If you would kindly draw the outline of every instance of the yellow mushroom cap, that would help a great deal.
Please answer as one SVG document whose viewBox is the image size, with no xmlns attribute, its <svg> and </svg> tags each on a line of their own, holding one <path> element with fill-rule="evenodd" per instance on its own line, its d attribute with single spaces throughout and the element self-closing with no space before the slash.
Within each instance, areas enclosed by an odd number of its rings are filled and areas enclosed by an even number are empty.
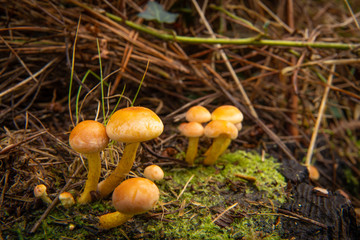
<svg viewBox="0 0 360 240">
<path fill-rule="evenodd" d="M 87 154 L 99 152 L 105 149 L 109 141 L 109 139 L 106 133 L 105 126 L 97 121 L 91 120 L 85 120 L 76 125 L 74 129 L 71 132 L 69 139 L 69 143 L 72 148 L 76 151 L 83 154 Z"/>
<path fill-rule="evenodd" d="M 143 213 L 152 209 L 155 205 L 159 198 L 160 193 L 158 188 L 155 183 L 148 179 L 138 177 L 140 178 L 134 178 L 128 179 L 124 181 L 117 187 L 115 189 L 112 196 L 112 203 L 116 210 L 122 213 L 127 214 L 131 214 L 133 215 Z"/>
<path fill-rule="evenodd" d="M 212 112 L 211 116 L 212 120 L 225 120 L 235 124 L 243 121 L 243 115 L 239 109 L 234 106 L 230 105 L 224 105 L 217 108 Z"/>
<path fill-rule="evenodd" d="M 75 202 L 74 198 L 72 194 L 68 192 L 63 192 L 59 195 L 59 199 L 62 205 L 66 208 L 68 208 L 75 204 Z"/>
<path fill-rule="evenodd" d="M 106 131 L 110 139 L 122 142 L 130 143 L 146 141 L 153 139 L 157 137 L 163 132 L 164 126 L 160 118 L 151 110 L 147 108 L 141 107 L 128 107 L 117 111 L 112 115 L 106 127 Z"/>
<path fill-rule="evenodd" d="M 35 186 L 34 191 L 34 196 L 37 198 L 41 198 L 43 196 L 47 196 L 46 189 L 47 191 L 47 187 L 43 184 L 42 184 Z"/>
<path fill-rule="evenodd" d="M 199 137 L 203 135 L 204 133 L 204 127 L 198 122 L 191 122 L 187 123 L 184 123 L 180 124 L 178 128 L 179 130 L 184 136 L 189 137 Z"/>
<path fill-rule="evenodd" d="M 310 165 L 309 167 L 308 165 L 309 178 L 314 181 L 315 181 L 319 180 L 320 176 L 320 174 L 316 167 L 312 165 Z"/>
<path fill-rule="evenodd" d="M 238 134 L 238 131 L 234 124 L 228 121 L 222 120 L 214 120 L 210 122 L 205 126 L 204 131 L 205 136 L 209 137 L 210 138 L 216 138 L 220 136 L 221 135 L 226 135 L 230 138 L 233 139 L 237 138 Z"/>
<path fill-rule="evenodd" d="M 197 122 L 202 123 L 207 122 L 211 120 L 211 114 L 205 107 L 201 106 L 192 106 L 186 113 L 186 120 L 190 122 Z"/>
<path fill-rule="evenodd" d="M 147 166 L 144 170 L 144 176 L 148 179 L 152 180 L 153 181 L 158 181 L 163 179 L 164 177 L 164 173 L 162 169 L 162 168 L 157 165 L 149 165 L 151 166 Z"/>
</svg>

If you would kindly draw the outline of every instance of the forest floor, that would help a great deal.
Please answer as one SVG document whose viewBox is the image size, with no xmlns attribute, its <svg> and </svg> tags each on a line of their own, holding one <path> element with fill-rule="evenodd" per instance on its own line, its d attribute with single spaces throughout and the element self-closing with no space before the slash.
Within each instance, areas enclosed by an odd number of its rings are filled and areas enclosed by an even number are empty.
<svg viewBox="0 0 360 240">
<path fill-rule="evenodd" d="M 146 1 L 80 1 L 0 0 L 0 201 L 0 239 L 108 239 L 112 237 L 128 239 L 289 239 L 302 235 L 303 239 L 336 238 L 356 239 L 359 233 L 360 185 L 360 4 L 356 1 L 295 1 L 291 0 L 267 1 L 183 1 L 171 0 L 150 4 Z M 121 227 L 105 231 L 97 229 L 97 216 L 114 211 L 110 199 L 99 200 L 83 206 L 76 205 L 68 209 L 56 204 L 48 205 L 33 196 L 35 185 L 44 184 L 51 199 L 55 201 L 61 192 L 68 191 L 77 196 L 81 191 L 87 176 L 86 160 L 68 146 L 69 133 L 79 121 L 90 119 L 105 123 L 113 111 L 133 104 L 149 108 L 159 115 L 165 127 L 160 137 L 141 144 L 129 177 L 141 176 L 146 165 L 157 164 L 165 170 L 165 179 L 156 183 L 162 193 L 159 202 L 151 212 L 135 216 Z M 185 112 L 194 105 L 201 105 L 212 111 L 220 105 L 234 105 L 244 113 L 244 120 L 238 136 L 214 166 L 203 166 L 203 154 L 212 141 L 202 136 L 195 166 L 190 167 L 183 161 L 188 141 L 176 128 L 185 120 Z M 110 174 L 119 161 L 124 146 L 112 142 L 103 152 L 101 180 Z M 309 161 L 320 173 L 319 180 L 309 180 L 304 164 Z M 254 178 L 256 182 L 240 178 L 238 174 Z M 298 209 L 301 204 L 309 207 Z"/>
</svg>

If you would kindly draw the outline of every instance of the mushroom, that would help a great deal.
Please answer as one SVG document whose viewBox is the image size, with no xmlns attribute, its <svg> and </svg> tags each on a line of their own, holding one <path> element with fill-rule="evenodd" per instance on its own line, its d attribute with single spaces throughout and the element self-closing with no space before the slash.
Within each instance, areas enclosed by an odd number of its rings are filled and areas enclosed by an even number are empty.
<svg viewBox="0 0 360 240">
<path fill-rule="evenodd" d="M 126 143 L 123 153 L 123 155 L 118 165 L 112 173 L 104 180 L 98 184 L 98 191 L 101 197 L 103 198 L 109 195 L 120 183 L 130 171 L 136 156 L 136 152 L 140 143 L 141 142 L 153 139 L 159 136 L 163 131 L 164 126 L 161 120 L 154 112 L 147 108 L 141 107 L 128 107 L 117 111 L 111 116 L 106 127 L 106 132 L 110 139 L 117 141 Z"/>
<path fill-rule="evenodd" d="M 208 165 L 214 165 L 221 153 L 222 149 L 222 145 L 228 141 L 228 139 L 235 139 L 238 135 L 238 131 L 234 124 L 228 121 L 222 120 L 213 120 L 205 126 L 204 133 L 204 135 L 210 138 L 215 138 L 210 148 L 210 151 L 204 160 L 203 164 Z"/>
<path fill-rule="evenodd" d="M 309 177 L 312 181 L 316 181 L 319 180 L 320 176 L 320 174 L 316 167 L 312 165 L 309 165 L 307 168 L 309 173 Z"/>
<path fill-rule="evenodd" d="M 73 195 L 69 192 L 63 192 L 59 195 L 59 199 L 61 203 L 61 205 L 65 207 L 65 208 L 69 208 L 75 204 L 75 201 Z"/>
<path fill-rule="evenodd" d="M 153 164 L 148 166 L 144 169 L 144 173 L 143 175 L 148 179 L 152 181 L 159 181 L 163 179 L 164 177 L 164 173 L 161 167 L 158 166 Z"/>
<path fill-rule="evenodd" d="M 237 107 L 230 105 L 222 105 L 215 109 L 211 114 L 211 119 L 214 120 L 225 120 L 230 122 L 233 123 L 238 130 L 239 132 L 242 128 L 243 115 L 241 112 Z M 220 151 L 220 155 L 227 149 L 231 142 L 231 138 L 228 138 L 226 142 L 222 145 L 222 147 Z M 210 149 L 208 149 L 208 151 L 203 155 L 207 156 L 207 155 L 210 151 Z"/>
<path fill-rule="evenodd" d="M 48 197 L 47 192 L 46 193 L 47 188 L 44 184 L 40 184 L 40 185 L 35 186 L 34 191 L 34 195 L 37 199 L 38 198 L 42 199 L 43 202 L 47 204 L 51 204 L 52 202 L 52 200 Z"/>
<path fill-rule="evenodd" d="M 207 122 L 211 120 L 211 116 L 210 112 L 204 107 L 199 105 L 198 106 L 194 106 L 189 109 L 186 113 L 186 120 L 189 122 L 196 122 L 203 123 Z"/>
<path fill-rule="evenodd" d="M 191 122 L 187 123 L 184 123 L 180 124 L 178 128 L 181 133 L 185 136 L 189 138 L 188 142 L 188 146 L 186 152 L 185 160 L 190 166 L 194 165 L 194 161 L 196 157 L 198 149 L 198 145 L 199 139 L 204 133 L 204 128 L 200 123 L 196 122 Z"/>
<path fill-rule="evenodd" d="M 137 178 L 131 178 L 124 181 L 118 186 L 115 189 L 112 196 L 112 203 L 117 212 L 114 212 L 103 215 L 98 218 L 99 222 L 99 229 L 108 229 L 113 228 L 119 226 L 124 223 L 135 215 L 147 212 L 153 208 L 158 200 L 160 195 L 159 190 L 155 183 L 148 179 L 139 177 Z"/>
<path fill-rule="evenodd" d="M 79 123 L 72 131 L 69 138 L 69 142 L 71 147 L 76 151 L 82 154 L 87 158 L 88 162 L 88 173 L 87 178 L 83 192 L 78 199 L 78 203 L 83 204 L 90 202 L 92 200 L 90 192 L 97 190 L 97 186 L 99 181 L 101 170 L 101 165 L 100 152 L 105 149 L 109 141 L 109 139 L 106 133 L 105 126 L 98 122 L 93 120 L 86 120 Z"/>
</svg>

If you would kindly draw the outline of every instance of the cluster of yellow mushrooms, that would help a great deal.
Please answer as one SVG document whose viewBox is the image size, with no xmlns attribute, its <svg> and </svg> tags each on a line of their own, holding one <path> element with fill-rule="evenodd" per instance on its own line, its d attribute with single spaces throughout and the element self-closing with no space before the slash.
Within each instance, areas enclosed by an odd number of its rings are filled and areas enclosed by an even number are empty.
<svg viewBox="0 0 360 240">
<path fill-rule="evenodd" d="M 231 140 L 237 138 L 238 132 L 242 127 L 243 115 L 239 109 L 230 105 L 224 105 L 217 108 L 211 113 L 204 107 L 200 106 L 195 106 L 189 109 L 186 113 L 186 120 L 189 122 L 183 123 L 179 126 L 180 133 L 189 138 L 189 141 L 185 159 L 189 165 L 193 165 L 197 155 L 198 143 L 200 137 L 203 136 L 214 139 L 212 144 L 205 154 L 205 158 L 203 162 L 204 165 L 213 165 L 221 154 L 227 149 L 231 142 Z M 205 127 L 201 124 L 204 124 L 207 123 Z"/>
<path fill-rule="evenodd" d="M 164 126 L 160 118 L 150 109 L 142 107 L 128 107 L 116 111 L 110 118 L 106 126 L 96 121 L 86 120 L 77 124 L 70 134 L 69 141 L 70 145 L 73 149 L 88 159 L 88 173 L 84 188 L 79 197 L 75 200 L 69 192 L 60 193 L 59 199 L 64 207 L 69 207 L 75 204 L 86 204 L 92 201 L 92 192 L 96 192 L 100 198 L 104 198 L 112 193 L 112 202 L 116 212 L 105 214 L 98 218 L 98 228 L 103 229 L 108 229 L 119 226 L 135 215 L 149 211 L 154 207 L 159 198 L 159 189 L 153 181 L 161 180 L 165 174 L 159 166 L 153 165 L 146 167 L 143 174 L 145 178 L 139 177 L 124 180 L 132 168 L 140 142 L 148 141 L 157 137 L 163 132 Z M 211 113 L 205 108 L 201 106 L 192 107 L 186 114 L 187 123 L 182 123 L 179 127 L 180 132 L 189 138 L 188 147 L 186 153 L 186 161 L 189 165 L 193 165 L 196 158 L 199 138 L 204 135 L 215 139 L 206 154 L 203 164 L 208 165 L 214 164 L 219 156 L 226 150 L 232 139 L 236 138 L 241 127 L 243 115 L 235 106 L 224 105 L 216 109 Z M 121 160 L 118 165 L 110 175 L 100 182 L 101 166 L 100 152 L 106 148 L 110 139 L 125 144 Z M 49 204 L 52 200 L 46 195 L 46 186 L 39 185 L 34 188 L 34 195 Z"/>
</svg>

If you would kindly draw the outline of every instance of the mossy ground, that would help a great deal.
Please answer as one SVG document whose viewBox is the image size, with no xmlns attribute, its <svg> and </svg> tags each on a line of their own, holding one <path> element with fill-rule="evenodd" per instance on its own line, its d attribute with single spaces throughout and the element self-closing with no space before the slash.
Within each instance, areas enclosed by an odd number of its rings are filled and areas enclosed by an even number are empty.
<svg viewBox="0 0 360 240">
<path fill-rule="evenodd" d="M 285 183 L 283 176 L 277 170 L 280 164 L 270 157 L 261 158 L 257 153 L 238 151 L 237 152 L 224 154 L 219 160 L 216 166 L 204 166 L 199 163 L 196 167 L 188 168 L 177 167 L 165 170 L 166 179 L 157 183 L 161 191 L 161 198 L 155 210 L 150 213 L 135 216 L 125 224 L 118 228 L 106 231 L 99 231 L 95 228 L 96 216 L 114 211 L 109 200 L 98 202 L 85 206 L 76 206 L 68 210 L 59 206 L 51 212 L 35 235 L 29 235 L 27 226 L 31 227 L 41 214 L 45 207 L 31 213 L 31 217 L 24 218 L 23 225 L 19 224 L 10 235 L 20 239 L 83 239 L 99 237 L 101 239 L 107 239 L 114 236 L 118 239 L 236 239 L 244 238 L 249 239 L 255 239 L 259 237 L 267 239 L 279 239 L 276 224 L 276 218 L 271 207 L 263 207 L 273 205 L 277 206 L 285 201 L 284 187 Z M 235 176 L 236 172 L 257 178 L 255 183 L 250 183 Z M 69 224 L 75 224 L 74 230 L 69 230 Z M 213 220 L 222 213 L 216 222 Z M 224 211 L 232 205 L 231 209 Z"/>
</svg>

